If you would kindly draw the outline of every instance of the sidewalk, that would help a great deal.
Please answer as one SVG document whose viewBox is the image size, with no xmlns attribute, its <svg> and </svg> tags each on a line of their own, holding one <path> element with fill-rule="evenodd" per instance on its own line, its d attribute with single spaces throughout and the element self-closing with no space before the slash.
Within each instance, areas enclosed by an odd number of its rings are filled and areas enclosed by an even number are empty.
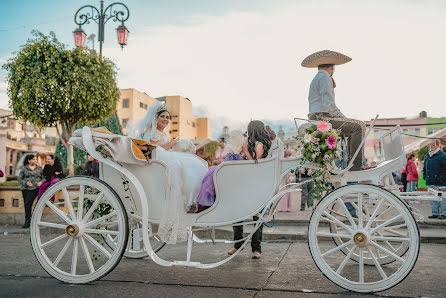
<svg viewBox="0 0 446 298">
<path fill-rule="evenodd" d="M 277 241 L 290 242 L 300 240 L 307 240 L 308 234 L 308 224 L 313 210 L 304 210 L 306 211 L 288 212 L 276 212 L 274 224 L 267 223 L 268 226 L 264 226 L 263 231 L 263 241 Z M 430 205 L 428 201 L 425 201 L 414 205 L 424 217 L 424 220 L 418 222 L 421 242 L 446 244 L 446 220 L 428 219 L 430 212 Z M 29 229 L 22 229 L 20 225 L 0 225 L 0 234 L 4 235 L 13 234 L 29 234 Z M 234 235 L 231 227 L 216 229 L 216 238 L 231 239 Z M 208 232 L 198 232 L 196 236 L 209 238 Z M 249 232 L 252 227 L 247 227 L 245 232 Z"/>
</svg>

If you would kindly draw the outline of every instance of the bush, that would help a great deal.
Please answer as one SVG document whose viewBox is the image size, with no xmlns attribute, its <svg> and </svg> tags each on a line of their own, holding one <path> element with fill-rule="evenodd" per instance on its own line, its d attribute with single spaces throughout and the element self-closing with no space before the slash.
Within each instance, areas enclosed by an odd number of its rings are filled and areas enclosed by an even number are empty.
<svg viewBox="0 0 446 298">
<path fill-rule="evenodd" d="M 429 151 L 429 146 L 425 146 L 421 148 L 416 154 L 417 158 L 419 161 L 423 161 L 425 156 Z"/>
<path fill-rule="evenodd" d="M 63 171 L 64 176 L 67 177 L 69 176 L 69 169 L 68 168 L 64 168 Z"/>
<path fill-rule="evenodd" d="M 76 166 L 74 170 L 74 174 L 77 175 L 81 175 L 83 174 L 84 164 L 83 164 Z"/>
<path fill-rule="evenodd" d="M 18 177 L 16 176 L 9 176 L 4 178 L 6 178 L 6 181 L 17 181 L 18 179 Z"/>
<path fill-rule="evenodd" d="M 5 186 L 9 187 L 14 186 L 20 186 L 19 182 L 16 180 L 11 180 L 13 181 L 8 181 L 1 183 L 0 182 L 0 186 Z"/>
</svg>

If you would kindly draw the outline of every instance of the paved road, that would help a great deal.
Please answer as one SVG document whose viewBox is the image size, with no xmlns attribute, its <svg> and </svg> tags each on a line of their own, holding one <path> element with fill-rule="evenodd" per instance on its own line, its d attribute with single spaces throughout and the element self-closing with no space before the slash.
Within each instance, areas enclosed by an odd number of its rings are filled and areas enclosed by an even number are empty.
<svg viewBox="0 0 446 298">
<path fill-rule="evenodd" d="M 446 244 L 422 244 L 418 263 L 408 278 L 397 286 L 387 291 L 372 295 L 360 295 L 343 290 L 330 282 L 319 272 L 312 260 L 306 242 L 280 243 L 264 243 L 262 260 L 251 260 L 248 248 L 232 261 L 216 269 L 204 270 L 189 268 L 169 268 L 158 266 L 150 260 L 137 260 L 123 258 L 119 265 L 106 277 L 89 285 L 71 285 L 62 283 L 49 276 L 38 264 L 32 252 L 29 241 L 29 235 L 13 235 L 0 235 L 0 297 L 118 297 L 137 297 L 141 296 L 156 297 L 188 296 L 201 297 L 301 297 L 355 297 L 406 296 L 443 297 L 446 292 Z M 204 262 L 222 255 L 230 246 L 218 246 L 206 245 L 202 247 L 197 246 L 197 258 Z M 166 258 L 184 256 L 183 246 L 170 246 L 162 250 L 162 256 Z"/>
</svg>

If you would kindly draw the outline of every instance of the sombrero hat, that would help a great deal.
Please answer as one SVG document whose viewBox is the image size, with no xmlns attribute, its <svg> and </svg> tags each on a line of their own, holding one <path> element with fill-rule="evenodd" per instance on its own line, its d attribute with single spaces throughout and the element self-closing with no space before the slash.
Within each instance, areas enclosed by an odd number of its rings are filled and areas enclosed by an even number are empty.
<svg viewBox="0 0 446 298">
<path fill-rule="evenodd" d="M 324 50 L 312 54 L 308 56 L 302 61 L 301 66 L 309 68 L 314 68 L 320 66 L 318 65 L 326 64 L 330 64 L 339 65 L 344 64 L 352 60 L 351 58 L 343 54 L 333 51 L 328 50 Z"/>
</svg>

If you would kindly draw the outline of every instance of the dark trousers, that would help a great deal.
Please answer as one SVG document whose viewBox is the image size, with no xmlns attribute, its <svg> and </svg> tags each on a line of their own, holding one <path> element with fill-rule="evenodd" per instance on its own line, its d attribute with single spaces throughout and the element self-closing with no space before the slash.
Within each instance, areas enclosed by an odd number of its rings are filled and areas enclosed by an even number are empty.
<svg viewBox="0 0 446 298">
<path fill-rule="evenodd" d="M 261 248 L 262 234 L 263 224 L 261 224 L 259 228 L 257 230 L 253 235 L 251 239 L 251 243 L 252 251 L 261 253 Z M 243 226 L 233 226 L 234 236 L 234 240 L 239 240 L 243 238 Z M 242 246 L 243 242 L 241 241 L 236 243 L 235 242 L 234 246 L 237 250 L 238 249 Z M 258 216 L 254 216 L 252 220 L 257 221 L 258 220 Z"/>
<path fill-rule="evenodd" d="M 38 189 L 31 190 L 25 189 L 23 190 L 22 191 L 23 199 L 24 199 L 25 219 L 29 220 L 30 218 L 31 220 L 32 207 L 33 203 L 36 198 L 38 194 Z"/>
<path fill-rule="evenodd" d="M 314 186 L 314 184 L 311 180 L 311 182 L 308 182 L 302 185 L 301 190 L 302 188 L 301 197 L 301 209 L 305 209 L 305 205 L 309 208 L 312 203 L 312 190 Z"/>
</svg>

